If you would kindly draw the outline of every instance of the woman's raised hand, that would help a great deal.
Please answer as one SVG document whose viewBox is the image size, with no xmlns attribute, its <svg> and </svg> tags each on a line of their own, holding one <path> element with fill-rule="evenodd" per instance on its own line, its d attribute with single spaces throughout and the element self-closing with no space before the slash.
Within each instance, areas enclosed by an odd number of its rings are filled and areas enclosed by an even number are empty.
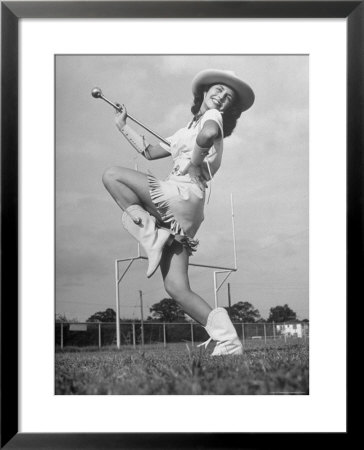
<svg viewBox="0 0 364 450">
<path fill-rule="evenodd" d="M 116 111 L 115 117 L 115 121 L 117 128 L 118 128 L 120 132 L 122 129 L 126 124 L 127 115 L 127 111 L 125 106 L 123 103 L 122 105 L 116 104 L 119 108 L 119 106 L 121 107 L 121 111 Z"/>
</svg>

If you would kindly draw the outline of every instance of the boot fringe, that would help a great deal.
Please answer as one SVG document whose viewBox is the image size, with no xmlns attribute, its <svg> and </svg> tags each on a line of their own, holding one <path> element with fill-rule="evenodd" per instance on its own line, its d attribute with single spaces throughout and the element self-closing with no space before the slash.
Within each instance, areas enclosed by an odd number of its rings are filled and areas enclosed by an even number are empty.
<svg viewBox="0 0 364 450">
<path fill-rule="evenodd" d="M 202 343 L 197 345 L 197 347 L 201 347 L 204 346 L 205 348 L 206 349 L 209 344 L 212 340 L 211 336 L 208 340 Z"/>
<path fill-rule="evenodd" d="M 140 212 L 144 212 L 144 210 L 140 205 L 136 204 L 137 205 L 132 205 L 127 208 L 127 209 L 123 211 L 122 218 L 122 225 L 125 226 L 129 217 L 135 224 L 139 225 L 138 220 L 139 218 L 139 222 L 141 220 L 137 213 L 138 211 Z"/>
<path fill-rule="evenodd" d="M 172 236 L 168 229 L 158 229 L 156 225 L 156 218 L 139 205 L 134 204 L 124 210 L 122 217 L 122 223 L 125 229 L 141 244 L 147 255 L 148 262 L 147 277 L 149 278 L 153 275 L 160 264 L 164 247 L 170 240 Z"/>
</svg>

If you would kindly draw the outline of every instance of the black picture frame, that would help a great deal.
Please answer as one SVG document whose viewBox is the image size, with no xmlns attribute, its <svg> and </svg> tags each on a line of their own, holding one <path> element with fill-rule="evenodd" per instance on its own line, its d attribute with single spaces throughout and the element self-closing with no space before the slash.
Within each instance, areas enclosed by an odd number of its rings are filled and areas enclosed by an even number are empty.
<svg viewBox="0 0 364 450">
<path fill-rule="evenodd" d="M 187 448 L 258 448 L 265 441 L 274 442 L 275 435 L 264 433 L 205 433 L 136 433 L 18 433 L 18 327 L 17 323 L 18 311 L 18 121 L 18 22 L 23 18 L 238 18 L 347 18 L 347 24 L 347 253 L 347 302 L 363 297 L 361 278 L 363 272 L 363 205 L 364 91 L 364 1 L 240 1 L 79 1 L 1 1 L 1 247 L 1 443 L 1 448 L 12 449 L 86 449 Z M 279 434 L 280 447 L 293 438 L 289 434 Z M 336 440 L 349 437 L 349 432 L 337 434 Z M 310 433 L 304 433 L 300 439 L 300 444 L 310 437 Z"/>
</svg>

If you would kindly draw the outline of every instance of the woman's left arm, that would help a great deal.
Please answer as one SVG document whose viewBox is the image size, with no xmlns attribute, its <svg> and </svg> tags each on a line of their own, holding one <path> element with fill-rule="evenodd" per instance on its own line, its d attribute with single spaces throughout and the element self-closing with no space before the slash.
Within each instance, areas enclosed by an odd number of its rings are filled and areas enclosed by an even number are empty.
<svg viewBox="0 0 364 450">
<path fill-rule="evenodd" d="M 219 126 L 217 122 L 213 120 L 207 120 L 204 124 L 196 139 L 196 144 L 191 156 L 191 163 L 196 166 L 200 166 L 203 162 L 215 140 L 220 136 L 221 132 Z"/>
<path fill-rule="evenodd" d="M 205 179 L 205 180 L 209 181 L 216 173 L 219 169 L 221 165 L 222 159 L 222 147 L 220 150 L 207 157 L 202 163 L 201 167 L 202 169 L 202 174 Z"/>
</svg>

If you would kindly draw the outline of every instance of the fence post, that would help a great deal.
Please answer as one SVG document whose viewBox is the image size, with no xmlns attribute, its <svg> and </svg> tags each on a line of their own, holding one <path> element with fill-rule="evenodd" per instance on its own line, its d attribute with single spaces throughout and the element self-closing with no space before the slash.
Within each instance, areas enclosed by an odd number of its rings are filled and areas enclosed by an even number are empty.
<svg viewBox="0 0 364 450">
<path fill-rule="evenodd" d="M 143 294 L 141 290 L 139 290 L 140 298 L 141 317 L 141 338 L 142 346 L 144 349 L 144 327 L 143 310 Z"/>
<path fill-rule="evenodd" d="M 164 321 L 163 324 L 163 334 L 164 344 L 164 348 L 166 348 L 166 325 Z"/>
<path fill-rule="evenodd" d="M 265 346 L 266 344 L 266 324 L 265 323 L 263 324 L 264 328 L 264 336 Z"/>
<path fill-rule="evenodd" d="M 273 338 L 275 341 L 276 337 L 275 328 L 275 324 L 273 320 L 272 324 L 273 328 Z"/>
<path fill-rule="evenodd" d="M 193 323 L 190 324 L 191 328 L 191 338 L 192 346 L 194 346 L 194 340 L 193 327 Z"/>
<path fill-rule="evenodd" d="M 243 345 L 245 342 L 244 327 L 244 323 L 242 323 L 242 337 Z"/>
<path fill-rule="evenodd" d="M 98 325 L 98 339 L 99 349 L 101 349 L 101 322 L 99 322 Z"/>
<path fill-rule="evenodd" d="M 63 339 L 63 322 L 60 323 L 61 327 L 61 349 L 63 349 L 63 344 L 64 346 Z"/>
<path fill-rule="evenodd" d="M 133 347 L 135 350 L 136 346 L 136 337 L 135 322 L 133 322 L 132 325 L 133 341 Z"/>
</svg>

